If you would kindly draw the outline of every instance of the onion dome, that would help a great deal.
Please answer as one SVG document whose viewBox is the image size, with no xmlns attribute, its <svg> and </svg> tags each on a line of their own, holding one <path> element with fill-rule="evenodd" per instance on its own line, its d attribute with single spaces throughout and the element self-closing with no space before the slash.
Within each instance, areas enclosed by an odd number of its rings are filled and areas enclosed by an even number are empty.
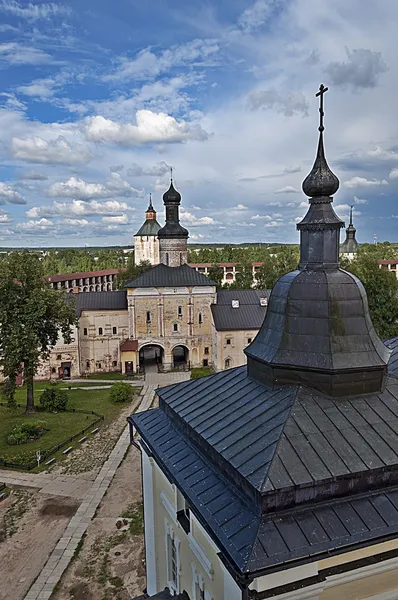
<svg viewBox="0 0 398 600">
<path fill-rule="evenodd" d="M 331 171 L 325 158 L 323 140 L 323 125 L 319 127 L 320 134 L 317 153 L 315 161 L 312 170 L 303 182 L 302 187 L 304 193 L 309 197 L 314 197 L 331 196 L 335 194 L 339 187 L 339 181 L 336 175 Z"/>
<path fill-rule="evenodd" d="M 176 190 L 175 189 L 173 185 L 173 181 L 171 178 L 170 186 L 168 190 L 163 194 L 163 201 L 165 205 L 172 204 L 180 204 L 181 200 L 181 194 Z"/>
</svg>

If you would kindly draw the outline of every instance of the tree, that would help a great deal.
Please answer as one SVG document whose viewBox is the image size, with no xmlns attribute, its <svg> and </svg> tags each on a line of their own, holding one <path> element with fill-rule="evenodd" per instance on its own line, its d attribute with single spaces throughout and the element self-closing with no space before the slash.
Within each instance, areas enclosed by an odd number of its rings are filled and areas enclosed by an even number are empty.
<svg viewBox="0 0 398 600">
<path fill-rule="evenodd" d="M 59 292 L 51 290 L 48 283 L 44 278 L 39 255 L 29 252 L 12 252 L 0 265 L 0 364 L 6 377 L 15 377 L 22 367 L 27 388 L 27 403 L 26 412 L 29 413 L 35 410 L 34 402 L 33 381 L 40 362 L 48 358 L 52 347 L 56 344 L 59 335 L 63 336 L 65 343 L 71 343 L 71 327 L 77 323 L 73 295 L 65 296 Z"/>
<path fill-rule="evenodd" d="M 390 337 L 398 335 L 398 281 L 395 274 L 379 267 L 378 259 L 373 252 L 370 253 L 365 249 L 360 248 L 356 257 L 347 267 L 347 271 L 351 272 L 359 278 L 364 286 L 367 294 L 369 309 L 373 324 L 377 333 L 381 339 L 386 339 Z"/>
<path fill-rule="evenodd" d="M 251 262 L 243 262 L 238 265 L 235 280 L 230 286 L 230 289 L 251 289 L 253 285 L 253 271 Z"/>
<path fill-rule="evenodd" d="M 285 274 L 296 269 L 299 261 L 299 253 L 297 247 L 289 247 L 285 246 L 270 254 L 266 257 L 263 264 L 257 273 L 257 289 L 272 289 L 276 282 Z"/>
<path fill-rule="evenodd" d="M 208 269 L 208 278 L 216 283 L 217 290 L 218 288 L 219 290 L 222 286 L 222 282 L 224 274 L 222 267 L 219 266 L 215 264 Z"/>
<path fill-rule="evenodd" d="M 133 280 L 140 276 L 140 275 L 153 267 L 149 261 L 143 261 L 138 264 L 140 265 L 135 265 L 133 256 L 130 254 L 127 262 L 126 269 L 119 273 L 117 277 L 117 289 L 123 290 L 128 282 Z"/>
</svg>

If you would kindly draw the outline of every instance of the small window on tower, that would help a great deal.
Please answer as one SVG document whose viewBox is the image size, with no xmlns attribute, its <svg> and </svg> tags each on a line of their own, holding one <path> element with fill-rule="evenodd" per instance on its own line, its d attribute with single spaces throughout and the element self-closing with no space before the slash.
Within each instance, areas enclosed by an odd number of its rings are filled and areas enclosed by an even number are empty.
<svg viewBox="0 0 398 600">
<path fill-rule="evenodd" d="M 87 336 L 88 332 L 87 328 L 84 328 L 84 335 Z"/>
<path fill-rule="evenodd" d="M 204 367 L 208 367 L 208 359 L 203 359 L 203 365 Z"/>
<path fill-rule="evenodd" d="M 199 313 L 198 318 L 199 325 L 201 325 L 203 322 L 203 318 L 202 313 Z"/>
<path fill-rule="evenodd" d="M 116 335 L 117 333 L 117 327 L 113 327 L 113 335 Z"/>
<path fill-rule="evenodd" d="M 182 306 L 178 306 L 178 316 L 181 317 L 182 317 Z"/>
<path fill-rule="evenodd" d="M 101 337 L 103 334 L 103 328 L 100 327 L 98 331 L 98 333 Z"/>
<path fill-rule="evenodd" d="M 147 311 L 146 316 L 146 320 L 147 324 L 151 323 L 151 312 L 149 311 Z"/>
<path fill-rule="evenodd" d="M 204 350 L 204 354 L 207 355 L 209 354 L 209 347 L 205 347 Z"/>
<path fill-rule="evenodd" d="M 174 332 L 178 332 L 178 325 L 179 324 L 175 323 L 173 325 L 173 330 Z"/>
<path fill-rule="evenodd" d="M 90 362 L 88 359 L 86 362 L 86 368 L 89 369 L 90 369 Z"/>
</svg>

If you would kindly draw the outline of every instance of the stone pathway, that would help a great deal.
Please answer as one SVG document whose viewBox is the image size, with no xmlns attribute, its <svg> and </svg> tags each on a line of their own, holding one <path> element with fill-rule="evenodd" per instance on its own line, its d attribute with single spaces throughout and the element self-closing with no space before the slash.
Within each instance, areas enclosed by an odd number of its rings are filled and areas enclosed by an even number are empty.
<svg viewBox="0 0 398 600">
<path fill-rule="evenodd" d="M 84 497 L 82 502 L 74 517 L 72 518 L 57 545 L 51 554 L 45 566 L 25 597 L 25 600 L 48 600 L 73 556 L 81 539 L 84 534 L 113 478 L 130 444 L 129 425 L 127 425 L 110 455 Z M 149 408 L 152 402 L 155 390 L 155 385 L 144 385 L 144 395 L 137 411 L 140 412 Z"/>
<path fill-rule="evenodd" d="M 145 377 L 145 384 L 150 385 L 157 387 L 161 387 L 188 380 L 190 379 L 190 371 L 179 371 L 162 373 L 158 373 L 157 369 L 154 371 L 147 371 Z"/>
<path fill-rule="evenodd" d="M 8 470 L 0 470 L 0 481 L 5 483 L 8 488 L 30 488 L 46 495 L 69 497 L 78 500 L 82 500 L 88 491 L 94 480 L 88 476 L 57 475 L 46 473 L 33 474 L 29 473 L 11 472 Z"/>
</svg>

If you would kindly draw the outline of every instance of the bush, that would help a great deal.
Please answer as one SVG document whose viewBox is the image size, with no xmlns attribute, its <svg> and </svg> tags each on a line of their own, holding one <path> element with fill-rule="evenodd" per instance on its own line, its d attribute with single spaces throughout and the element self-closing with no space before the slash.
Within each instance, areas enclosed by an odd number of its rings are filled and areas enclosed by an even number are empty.
<svg viewBox="0 0 398 600">
<path fill-rule="evenodd" d="M 132 386 L 125 382 L 121 381 L 111 386 L 110 397 L 112 402 L 117 403 L 126 403 L 131 401 L 134 393 Z"/>
<path fill-rule="evenodd" d="M 198 379 L 210 375 L 214 374 L 214 370 L 210 367 L 200 367 L 198 368 L 192 368 L 191 371 L 191 379 Z"/>
<path fill-rule="evenodd" d="M 39 438 L 46 433 L 45 423 L 41 421 L 31 421 L 14 426 L 7 438 L 7 443 L 10 445 L 20 445 Z"/>
<path fill-rule="evenodd" d="M 63 389 L 58 387 L 56 383 L 52 383 L 51 385 L 44 390 L 40 397 L 40 403 L 43 409 L 49 412 L 54 412 L 65 411 L 68 400 L 68 396 L 67 392 Z"/>
</svg>

